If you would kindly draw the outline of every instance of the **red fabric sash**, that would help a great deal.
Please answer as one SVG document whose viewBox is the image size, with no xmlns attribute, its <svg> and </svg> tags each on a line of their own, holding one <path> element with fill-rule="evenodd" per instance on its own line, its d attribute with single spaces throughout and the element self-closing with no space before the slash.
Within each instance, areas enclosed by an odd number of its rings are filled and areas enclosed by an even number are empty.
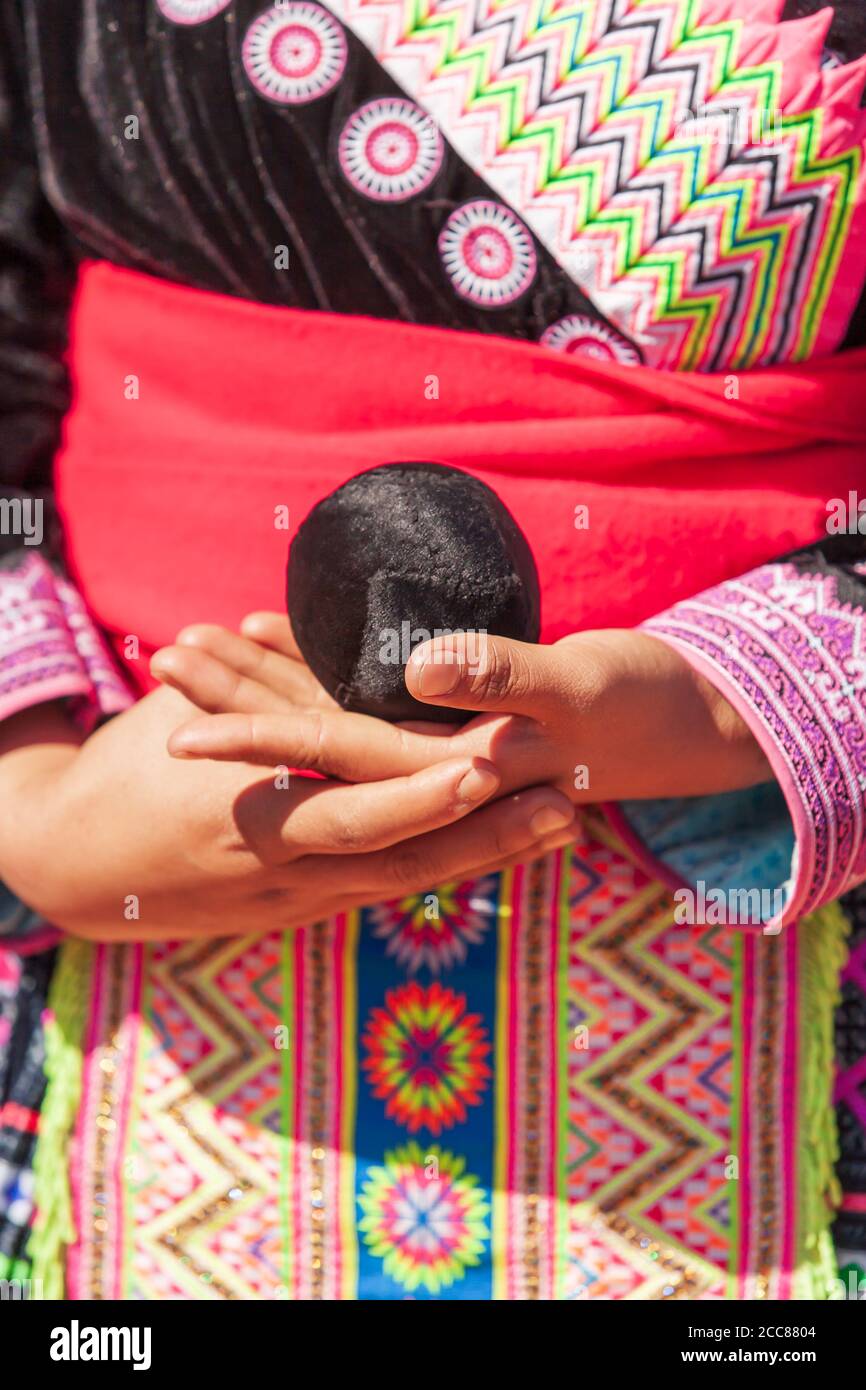
<svg viewBox="0 0 866 1390">
<path fill-rule="evenodd" d="M 235 624 L 249 609 L 282 607 L 286 553 L 291 534 L 314 503 L 359 469 L 388 461 L 428 459 L 460 465 L 492 484 L 515 515 L 536 553 L 543 589 L 543 641 L 583 627 L 633 624 L 671 603 L 826 533 L 827 501 L 864 485 L 866 351 L 729 377 L 670 373 L 589 361 L 507 339 L 322 313 L 278 309 L 193 290 L 101 263 L 84 267 L 73 317 L 71 358 L 76 395 L 55 469 L 71 569 L 96 618 L 119 641 L 132 634 L 141 642 L 140 683 L 146 687 L 145 656 L 192 620 Z M 287 507 L 290 529 L 278 526 Z"/>
</svg>

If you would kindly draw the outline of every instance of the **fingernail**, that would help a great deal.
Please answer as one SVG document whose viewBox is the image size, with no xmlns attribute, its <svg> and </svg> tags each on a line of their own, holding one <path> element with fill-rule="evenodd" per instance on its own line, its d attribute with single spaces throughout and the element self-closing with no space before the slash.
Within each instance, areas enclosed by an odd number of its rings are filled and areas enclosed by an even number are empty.
<svg viewBox="0 0 866 1390">
<path fill-rule="evenodd" d="M 431 661 L 424 662 L 418 673 L 418 685 L 419 693 L 424 696 L 439 696 L 449 694 L 457 687 L 461 673 L 459 657 L 452 653 L 445 653 Z"/>
<path fill-rule="evenodd" d="M 497 787 L 499 783 L 499 777 L 495 772 L 482 768 L 473 768 L 464 775 L 459 784 L 458 793 L 461 800 L 476 802 L 491 794 Z"/>
<path fill-rule="evenodd" d="M 544 806 L 535 812 L 530 821 L 530 827 L 533 835 L 539 838 L 554 831 L 562 829 L 569 824 L 573 818 L 573 814 L 552 806 Z"/>
<path fill-rule="evenodd" d="M 186 737 L 182 732 L 175 731 L 169 738 L 167 745 L 168 751 L 172 757 L 181 758 L 190 757 L 190 748 Z"/>
</svg>

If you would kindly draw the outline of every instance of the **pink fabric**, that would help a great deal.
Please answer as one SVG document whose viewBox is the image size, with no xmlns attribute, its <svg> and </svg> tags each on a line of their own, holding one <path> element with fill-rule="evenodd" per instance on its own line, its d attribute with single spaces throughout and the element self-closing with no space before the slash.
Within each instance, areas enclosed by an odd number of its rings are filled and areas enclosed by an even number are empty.
<svg viewBox="0 0 866 1390">
<path fill-rule="evenodd" d="M 142 690 L 148 688 L 146 656 L 188 623 L 206 621 L 234 626 L 245 613 L 284 602 L 286 549 L 310 507 L 362 468 L 402 459 L 431 459 L 456 465 L 490 484 L 519 521 L 536 558 L 542 590 L 542 642 L 585 628 L 634 625 L 683 598 L 814 540 L 826 521 L 825 497 L 846 495 L 860 483 L 866 428 L 860 404 L 866 391 L 866 349 L 743 373 L 734 400 L 722 374 L 662 371 L 572 356 L 506 338 L 340 314 L 279 308 L 191 289 L 98 261 L 82 270 L 69 332 L 74 398 L 55 465 L 56 501 L 64 527 L 67 564 L 98 623 L 117 643 L 136 633 L 143 660 L 126 668 Z M 128 375 L 137 378 L 141 394 L 128 399 L 122 385 Z"/>
<path fill-rule="evenodd" d="M 113 714 L 127 707 L 133 700 L 116 669 L 113 658 L 75 588 L 54 572 L 39 552 L 24 553 L 19 564 L 0 571 L 0 720 L 50 699 L 71 698 L 74 716 L 89 730 L 100 715 Z"/>
<path fill-rule="evenodd" d="M 765 926 L 765 931 L 787 924 L 829 902 L 866 879 L 866 611 L 841 599 L 833 575 L 803 573 L 790 563 L 768 564 L 677 604 L 643 624 L 644 630 L 673 646 L 728 699 L 745 720 L 763 747 L 785 797 L 796 835 L 792 889 L 783 912 Z"/>
</svg>

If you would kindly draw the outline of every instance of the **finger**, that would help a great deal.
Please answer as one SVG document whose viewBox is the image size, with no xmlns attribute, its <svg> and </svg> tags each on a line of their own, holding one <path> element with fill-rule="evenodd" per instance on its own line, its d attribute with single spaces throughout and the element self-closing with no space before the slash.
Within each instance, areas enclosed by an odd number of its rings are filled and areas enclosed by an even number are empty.
<svg viewBox="0 0 866 1390">
<path fill-rule="evenodd" d="M 272 810 L 280 815 L 282 843 L 296 855 L 317 854 L 342 857 L 369 854 L 461 819 L 496 792 L 501 781 L 497 769 L 483 758 L 453 760 L 405 777 L 361 785 L 334 784 L 311 781 L 296 786 L 288 814 L 278 805 L 280 797 L 269 799 Z"/>
<path fill-rule="evenodd" d="M 174 730 L 168 740 L 167 749 L 173 757 L 242 762 L 269 767 L 284 766 L 317 771 L 346 782 L 367 782 L 408 775 L 471 751 L 454 747 L 449 740 L 409 731 L 371 716 L 343 711 L 297 709 L 281 713 L 219 714 L 193 719 Z"/>
<path fill-rule="evenodd" d="M 580 833 L 580 822 L 576 819 L 562 831 L 541 838 L 520 851 L 461 870 L 459 878 L 465 881 L 521 864 L 527 863 L 574 843 Z"/>
<path fill-rule="evenodd" d="M 291 707 L 284 696 L 276 694 L 258 682 L 245 677 L 204 651 L 195 648 L 175 645 L 161 649 L 151 658 L 150 671 L 161 683 L 177 690 L 205 711 L 216 713 L 227 711 L 247 713 L 278 712 L 286 713 Z"/>
<path fill-rule="evenodd" d="M 178 634 L 176 645 L 202 650 L 243 676 L 259 682 L 273 692 L 284 696 L 294 704 L 311 705 L 326 702 L 330 706 L 337 706 L 307 666 L 302 661 L 271 650 L 251 639 L 216 625 L 196 624 L 185 628 Z"/>
<path fill-rule="evenodd" d="M 505 859 L 492 861 L 480 866 L 465 877 L 471 878 L 500 871 L 504 869 L 529 862 L 555 852 L 572 844 L 579 838 L 579 823 L 575 820 L 565 832 L 541 840 L 522 851 L 506 857 Z"/>
<path fill-rule="evenodd" d="M 382 852 L 362 855 L 356 860 L 333 859 L 334 886 L 347 894 L 370 891 L 382 898 L 420 891 L 432 884 L 457 881 L 472 875 L 477 866 L 518 862 L 539 844 L 572 832 L 575 822 L 575 809 L 565 796 L 548 787 L 536 787 L 482 807 L 467 819 L 415 837 L 408 834 Z M 308 864 L 313 874 L 316 860 Z"/>
<path fill-rule="evenodd" d="M 422 734 L 440 738 L 450 736 L 461 731 L 464 726 L 459 723 L 440 723 L 429 720 L 408 720 L 399 722 L 399 727 L 410 732 Z"/>
<path fill-rule="evenodd" d="M 423 702 L 466 710 L 527 714 L 536 717 L 553 701 L 558 690 L 560 661 L 552 648 L 479 633 L 466 632 L 432 639 L 415 648 L 406 666 L 405 681 L 409 692 Z"/>
<path fill-rule="evenodd" d="M 283 613 L 264 611 L 257 611 L 246 616 L 242 621 L 240 629 L 243 635 L 260 644 L 293 659 L 303 661 L 303 657 L 294 637 L 288 617 Z"/>
<path fill-rule="evenodd" d="M 526 849 L 498 859 L 475 865 L 461 873 L 462 881 L 476 880 L 512 867 L 528 863 L 556 852 L 574 843 L 580 834 L 579 821 L 575 822 L 563 832 L 536 841 Z M 366 892 L 357 892 L 337 899 L 335 911 L 348 911 L 359 907 L 378 904 L 381 900 L 381 894 L 369 888 Z M 416 888 L 401 890 L 401 894 L 435 892 L 436 886 L 426 882 Z M 298 862 L 306 866 L 314 861 L 306 859 Z"/>
</svg>

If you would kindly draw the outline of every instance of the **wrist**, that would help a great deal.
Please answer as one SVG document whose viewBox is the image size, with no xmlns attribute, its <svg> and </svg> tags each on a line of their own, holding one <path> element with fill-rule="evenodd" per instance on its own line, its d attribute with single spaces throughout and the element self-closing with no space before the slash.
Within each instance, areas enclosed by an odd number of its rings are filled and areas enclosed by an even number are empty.
<svg viewBox="0 0 866 1390">
<path fill-rule="evenodd" d="M 683 789 L 672 794 L 695 795 L 736 790 L 773 780 L 773 773 L 762 747 L 746 722 L 717 686 L 696 670 L 677 650 L 653 636 L 642 632 L 634 632 L 635 650 L 640 647 L 642 659 L 655 674 L 656 699 L 649 695 L 650 738 L 659 740 L 661 747 L 674 742 L 677 754 L 671 753 L 671 764 Z"/>
<path fill-rule="evenodd" d="M 697 796 L 732 791 L 772 780 L 773 774 L 763 750 L 744 720 L 713 684 L 695 670 L 677 650 L 651 635 L 637 629 L 594 631 L 567 639 L 571 658 L 592 669 L 599 731 L 598 746 L 605 748 L 614 791 L 603 799 Z"/>
<path fill-rule="evenodd" d="M 8 801 L 29 782 L 72 759 L 83 741 L 83 736 L 67 717 L 61 705 L 51 702 L 27 709 L 0 722 L 0 805 L 8 805 Z"/>
<path fill-rule="evenodd" d="M 31 902 L 30 883 L 39 873 L 44 878 L 52 858 L 52 828 L 63 775 L 77 757 L 82 736 L 67 719 L 60 705 L 46 704 L 29 709 L 0 722 L 0 878 L 26 901 Z"/>
</svg>

